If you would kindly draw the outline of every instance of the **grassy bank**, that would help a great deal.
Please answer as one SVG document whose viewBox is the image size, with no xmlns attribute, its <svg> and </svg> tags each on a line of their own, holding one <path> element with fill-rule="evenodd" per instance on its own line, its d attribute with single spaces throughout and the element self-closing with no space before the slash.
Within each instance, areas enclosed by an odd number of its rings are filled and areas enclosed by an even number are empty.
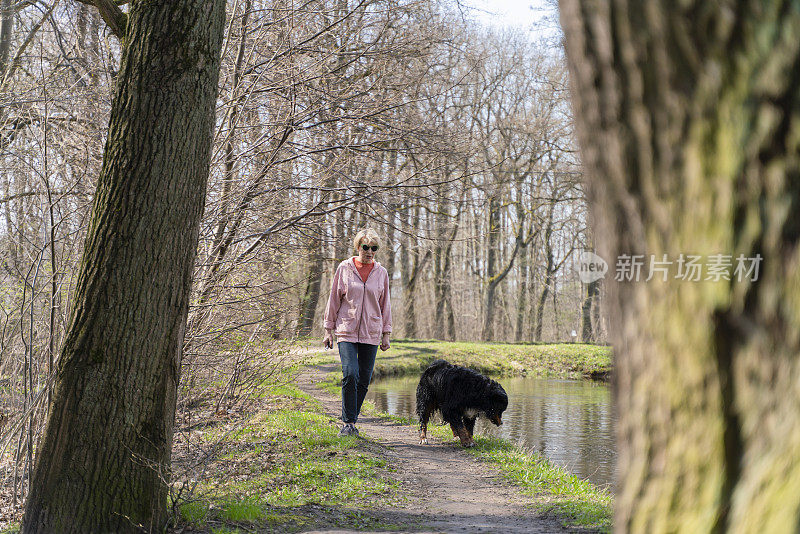
<svg viewBox="0 0 800 534">
<path fill-rule="evenodd" d="M 440 358 L 493 375 L 551 376 L 574 378 L 608 377 L 611 371 L 611 347 L 581 344 L 516 344 L 398 340 L 392 342 L 392 350 L 378 355 L 375 366 L 375 377 L 382 377 L 418 373 L 434 360 Z M 564 524 L 605 532 L 610 531 L 613 499 L 610 492 L 581 479 L 562 468 L 554 465 L 541 455 L 532 451 L 524 450 L 505 440 L 487 437 L 476 437 L 477 447 L 467 450 L 470 454 L 495 465 L 507 480 L 532 498 L 530 503 L 542 512 L 555 514 Z M 340 373 L 330 373 L 322 386 L 332 394 L 339 394 Z M 449 428 L 431 425 L 428 433 L 445 441 L 458 441 L 452 435 Z M 368 412 L 413 426 L 417 423 L 409 419 L 376 412 L 373 405 L 366 401 L 365 408 Z M 319 357 L 329 361 L 336 360 L 335 353 L 329 351 Z"/>
<path fill-rule="evenodd" d="M 258 410 L 237 420 L 221 420 L 216 424 L 195 431 L 198 447 L 208 446 L 208 458 L 191 491 L 182 491 L 180 482 L 175 485 L 173 505 L 176 527 L 220 534 L 256 531 L 289 532 L 319 528 L 334 528 L 346 530 L 395 530 L 411 528 L 400 516 L 396 518 L 386 512 L 407 499 L 386 458 L 386 449 L 376 442 L 352 437 L 338 438 L 338 420 L 323 413 L 320 402 L 290 383 L 282 385 L 277 380 L 264 394 Z M 509 483 L 517 485 L 539 513 L 557 516 L 564 524 L 607 532 L 610 527 L 611 495 L 551 464 L 540 455 L 522 450 L 503 440 L 478 437 L 476 447 L 468 453 L 496 466 Z M 363 412 L 415 426 L 413 421 L 381 413 L 367 400 Z M 444 441 L 455 441 L 448 428 L 431 425 L 429 434 Z M 339 395 L 338 373 L 331 373 L 328 379 L 320 385 L 334 395 Z"/>
<path fill-rule="evenodd" d="M 607 379 L 612 371 L 611 348 L 607 346 L 569 343 L 555 344 L 524 344 L 469 342 L 454 342 L 423 340 L 402 340 L 393 340 L 389 352 L 379 352 L 375 364 L 374 377 L 379 378 L 394 375 L 418 373 L 436 359 L 441 358 L 453 363 L 473 368 L 485 374 L 498 375 L 515 375 Z M 335 351 L 326 351 L 317 361 L 338 361 Z"/>
<path fill-rule="evenodd" d="M 290 532 L 319 527 L 353 530 L 397 529 L 380 509 L 389 508 L 404 498 L 379 445 L 352 437 L 339 438 L 337 421 L 324 414 L 319 402 L 290 384 L 266 389 L 259 411 L 236 421 L 224 421 L 202 432 L 197 447 L 210 446 L 205 466 L 195 482 L 190 480 L 175 484 L 173 499 L 175 522 L 179 527 L 218 533 L 261 531 Z"/>
<path fill-rule="evenodd" d="M 506 480 L 520 488 L 522 493 L 531 497 L 531 503 L 541 514 L 554 514 L 564 525 L 579 527 L 595 531 L 610 532 L 611 525 L 613 498 L 608 490 L 599 488 L 559 467 L 552 464 L 543 456 L 532 451 L 524 450 L 508 441 L 499 438 L 476 436 L 476 446 L 466 450 L 469 454 L 496 466 Z M 459 441 L 452 436 L 449 426 L 435 426 L 431 425 L 428 433 L 445 441 Z M 415 426 L 413 421 L 405 422 Z"/>
<path fill-rule="evenodd" d="M 470 454 L 497 467 L 505 479 L 519 488 L 522 493 L 530 497 L 530 504 L 542 514 L 551 514 L 557 517 L 562 524 L 591 531 L 610 532 L 613 509 L 613 496 L 607 489 L 600 488 L 551 463 L 543 455 L 519 447 L 507 440 L 491 437 L 475 436 L 476 447 L 465 450 Z M 417 420 L 377 411 L 373 403 L 365 401 L 362 411 L 367 414 L 381 417 L 409 426 L 409 432 L 417 432 Z M 449 442 L 457 443 L 459 439 L 452 436 L 449 426 L 432 425 L 428 426 L 428 435 Z M 340 391 L 340 377 L 338 373 L 330 373 L 320 386 L 331 394 L 337 395 Z"/>
</svg>

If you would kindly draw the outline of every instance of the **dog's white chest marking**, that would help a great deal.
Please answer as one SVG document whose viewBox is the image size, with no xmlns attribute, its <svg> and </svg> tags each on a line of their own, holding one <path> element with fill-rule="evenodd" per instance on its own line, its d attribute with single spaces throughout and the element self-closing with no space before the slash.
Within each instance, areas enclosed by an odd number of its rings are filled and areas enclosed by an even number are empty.
<svg viewBox="0 0 800 534">
<path fill-rule="evenodd" d="M 472 418 L 477 416 L 480 412 L 481 411 L 475 408 L 469 408 L 464 411 L 464 416 L 468 418 Z"/>
</svg>

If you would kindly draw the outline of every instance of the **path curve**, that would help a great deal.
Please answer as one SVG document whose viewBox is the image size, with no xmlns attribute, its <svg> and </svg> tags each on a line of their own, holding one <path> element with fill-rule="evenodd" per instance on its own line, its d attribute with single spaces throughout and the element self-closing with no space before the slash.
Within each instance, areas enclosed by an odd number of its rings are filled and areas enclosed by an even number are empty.
<svg viewBox="0 0 800 534">
<path fill-rule="evenodd" d="M 531 508 L 523 506 L 527 500 L 516 488 L 503 481 L 497 470 L 467 454 L 460 446 L 429 438 L 429 445 L 419 445 L 417 433 L 408 427 L 381 418 L 360 416 L 358 426 L 361 437 L 382 445 L 390 463 L 396 470 L 396 476 L 412 494 L 407 508 L 397 510 L 408 525 L 408 517 L 417 517 L 425 532 L 462 533 L 552 534 L 568 532 L 555 519 L 537 516 Z M 329 372 L 340 370 L 339 363 L 307 368 L 298 378 L 299 387 L 321 401 L 325 412 L 338 419 L 341 412 L 341 400 L 315 387 Z M 331 534 L 342 530 L 323 531 Z"/>
</svg>

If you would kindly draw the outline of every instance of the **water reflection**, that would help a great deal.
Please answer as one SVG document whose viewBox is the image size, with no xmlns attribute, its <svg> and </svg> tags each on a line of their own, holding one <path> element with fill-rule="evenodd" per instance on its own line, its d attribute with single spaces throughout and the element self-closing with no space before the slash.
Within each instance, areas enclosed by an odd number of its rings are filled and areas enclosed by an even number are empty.
<svg viewBox="0 0 800 534">
<path fill-rule="evenodd" d="M 567 468 L 575 474 L 596 484 L 606 486 L 612 484 L 615 458 L 613 438 L 613 422 L 609 388 L 603 384 L 584 381 L 541 379 L 519 377 L 498 379 L 509 395 L 509 406 L 503 417 L 504 425 L 498 428 L 481 417 L 476 426 L 476 433 L 499 436 L 540 452 L 552 461 Z M 415 392 L 418 376 L 377 381 L 370 386 L 368 397 L 380 409 L 393 414 L 411 416 L 415 415 Z"/>
</svg>

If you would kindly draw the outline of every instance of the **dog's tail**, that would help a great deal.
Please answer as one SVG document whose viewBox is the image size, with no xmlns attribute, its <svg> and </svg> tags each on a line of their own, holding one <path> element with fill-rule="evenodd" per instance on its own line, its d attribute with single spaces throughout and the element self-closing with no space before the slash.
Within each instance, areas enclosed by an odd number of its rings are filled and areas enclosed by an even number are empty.
<svg viewBox="0 0 800 534">
<path fill-rule="evenodd" d="M 433 411 L 437 408 L 434 404 L 433 394 L 435 386 L 432 379 L 434 374 L 441 369 L 451 364 L 441 359 L 435 361 L 428 366 L 420 377 L 416 392 L 416 410 L 419 420 L 423 423 L 427 423 L 428 419 Z"/>
</svg>

